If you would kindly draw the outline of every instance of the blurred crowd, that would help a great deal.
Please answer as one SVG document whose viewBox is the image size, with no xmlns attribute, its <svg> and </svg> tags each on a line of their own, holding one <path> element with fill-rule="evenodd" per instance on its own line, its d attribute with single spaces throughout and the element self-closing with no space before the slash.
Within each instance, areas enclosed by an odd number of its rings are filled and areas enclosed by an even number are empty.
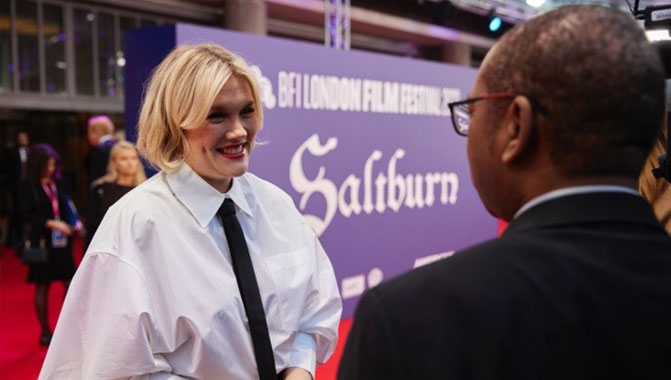
<svg viewBox="0 0 671 380">
<path fill-rule="evenodd" d="M 2 186 L 8 198 L 7 220 L 3 233 L 3 244 L 14 251 L 29 268 L 27 282 L 35 284 L 35 310 L 42 329 L 40 344 L 49 345 L 52 334 L 47 322 L 47 302 L 50 283 L 61 280 L 67 289 L 76 269 L 73 257 L 72 242 L 74 238 L 83 238 L 86 248 L 108 208 L 131 189 L 144 181 L 146 177 L 137 149 L 133 144 L 124 140 L 122 134 L 116 133 L 112 120 L 106 114 L 89 118 L 87 126 L 87 137 L 90 147 L 85 164 L 86 172 L 81 174 L 85 176 L 88 187 L 83 210 L 79 211 L 72 199 L 72 190 L 64 184 L 62 170 L 62 155 L 48 142 L 32 142 L 27 131 L 20 131 L 16 134 L 14 144 L 7 147 L 2 158 L 1 174 Z"/>
</svg>

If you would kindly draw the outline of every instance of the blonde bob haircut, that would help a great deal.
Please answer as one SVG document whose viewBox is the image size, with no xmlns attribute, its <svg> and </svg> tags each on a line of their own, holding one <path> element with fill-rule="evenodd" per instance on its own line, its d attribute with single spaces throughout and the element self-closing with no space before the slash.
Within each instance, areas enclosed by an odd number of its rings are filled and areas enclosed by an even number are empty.
<svg viewBox="0 0 671 380">
<path fill-rule="evenodd" d="M 179 45 L 154 69 L 144 96 L 138 124 L 138 149 L 155 167 L 168 171 L 174 171 L 182 165 L 188 152 L 188 145 L 183 130 L 195 129 L 203 125 L 207 118 L 208 113 L 218 94 L 231 76 L 237 76 L 245 79 L 250 85 L 260 126 L 263 126 L 263 113 L 259 87 L 251 67 L 239 56 L 215 44 Z"/>
<path fill-rule="evenodd" d="M 138 153 L 136 147 L 132 143 L 125 141 L 118 141 L 112 148 L 110 152 L 106 176 L 105 175 L 92 183 L 91 188 L 102 184 L 115 182 L 120 176 L 115 164 L 117 157 L 122 150 L 131 150 Z M 146 175 L 141 162 L 138 162 L 138 166 L 134 178 L 133 186 L 137 186 L 146 180 Z"/>
</svg>

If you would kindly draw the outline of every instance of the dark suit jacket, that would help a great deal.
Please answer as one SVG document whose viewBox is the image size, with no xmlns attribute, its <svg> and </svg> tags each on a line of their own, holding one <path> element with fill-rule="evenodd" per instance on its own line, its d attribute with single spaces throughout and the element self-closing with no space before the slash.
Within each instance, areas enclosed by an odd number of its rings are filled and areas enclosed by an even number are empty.
<svg viewBox="0 0 671 380">
<path fill-rule="evenodd" d="M 22 166 L 19 149 L 15 147 L 7 150 L 3 158 L 3 170 L 8 188 L 14 193 L 20 192 L 22 177 Z"/>
<path fill-rule="evenodd" d="M 640 197 L 624 193 L 592 193 L 568 196 L 542 203 L 528 210 L 511 223 L 501 238 L 480 244 L 455 255 L 382 284 L 365 294 L 359 304 L 341 362 L 338 380 L 510 379 L 671 379 L 671 241 L 655 218 L 650 206 Z"/>
<path fill-rule="evenodd" d="M 98 179 L 106 174 L 108 165 L 110 150 L 116 144 L 116 140 L 108 140 L 99 144 L 91 149 L 87 158 L 87 168 L 88 182 L 89 184 Z"/>
</svg>

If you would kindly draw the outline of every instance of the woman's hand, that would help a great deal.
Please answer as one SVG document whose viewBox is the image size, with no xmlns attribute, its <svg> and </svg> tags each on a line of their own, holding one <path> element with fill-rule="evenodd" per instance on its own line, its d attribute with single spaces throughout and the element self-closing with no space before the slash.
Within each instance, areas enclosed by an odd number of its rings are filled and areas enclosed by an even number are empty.
<svg viewBox="0 0 671 380">
<path fill-rule="evenodd" d="M 77 220 L 76 224 L 73 226 L 71 226 L 72 231 L 73 229 L 73 234 L 81 234 L 81 233 L 83 229 L 83 225 L 81 221 L 79 220 Z"/>
<path fill-rule="evenodd" d="M 302 368 L 296 367 L 290 367 L 281 372 L 280 379 L 285 380 L 313 380 L 311 374 L 306 370 Z"/>
<path fill-rule="evenodd" d="M 50 229 L 54 229 L 59 231 L 65 235 L 66 236 L 71 236 L 73 233 L 72 228 L 66 223 L 62 221 L 58 220 L 48 220 L 46 223 L 46 227 Z"/>
</svg>

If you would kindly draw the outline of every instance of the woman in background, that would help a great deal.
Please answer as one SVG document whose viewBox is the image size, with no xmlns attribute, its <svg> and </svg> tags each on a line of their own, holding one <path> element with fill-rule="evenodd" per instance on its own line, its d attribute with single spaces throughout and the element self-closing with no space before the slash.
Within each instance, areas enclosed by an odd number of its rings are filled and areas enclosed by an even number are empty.
<svg viewBox="0 0 671 380">
<path fill-rule="evenodd" d="M 113 204 L 129 191 L 146 180 L 146 176 L 143 168 L 140 162 L 138 152 L 134 145 L 126 141 L 120 141 L 111 149 L 109 161 L 106 175 L 92 183 L 92 188 L 87 199 L 86 220 L 86 226 L 87 234 L 85 248 L 88 249 L 89 244 L 109 207 Z"/>
<path fill-rule="evenodd" d="M 40 241 L 44 241 L 48 254 L 47 262 L 39 264 L 30 264 L 27 282 L 35 284 L 35 293 L 34 300 L 36 313 L 42 328 L 42 332 L 39 341 L 43 345 L 48 345 L 51 340 L 52 334 L 48 324 L 47 313 L 47 305 L 48 293 L 51 282 L 56 281 L 63 281 L 67 290 L 75 271 L 75 266 L 72 254 L 71 237 L 75 231 L 74 227 L 61 220 L 67 207 L 66 197 L 60 184 L 56 182 L 54 175 L 56 168 L 56 157 L 45 150 L 40 148 L 30 150 L 26 166 L 25 211 L 27 224 L 26 237 L 36 246 Z"/>
</svg>

